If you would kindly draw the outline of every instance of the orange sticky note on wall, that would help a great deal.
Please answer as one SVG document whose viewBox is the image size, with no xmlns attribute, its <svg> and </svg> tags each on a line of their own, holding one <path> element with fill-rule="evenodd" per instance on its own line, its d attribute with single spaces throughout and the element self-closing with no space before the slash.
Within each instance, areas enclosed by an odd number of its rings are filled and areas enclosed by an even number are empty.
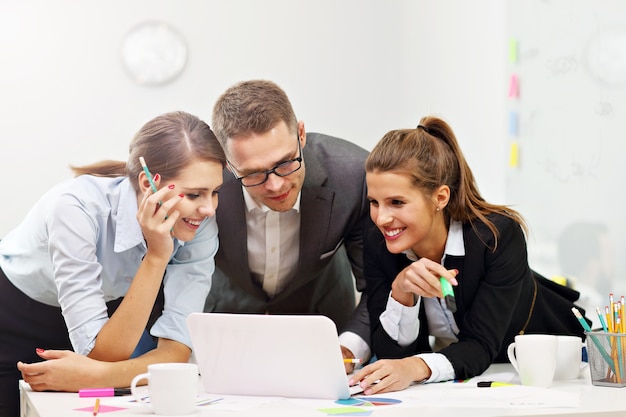
<svg viewBox="0 0 626 417">
<path fill-rule="evenodd" d="M 510 146 L 509 159 L 509 166 L 513 168 L 518 167 L 519 163 L 519 154 L 518 143 L 516 142 L 512 142 Z"/>
</svg>

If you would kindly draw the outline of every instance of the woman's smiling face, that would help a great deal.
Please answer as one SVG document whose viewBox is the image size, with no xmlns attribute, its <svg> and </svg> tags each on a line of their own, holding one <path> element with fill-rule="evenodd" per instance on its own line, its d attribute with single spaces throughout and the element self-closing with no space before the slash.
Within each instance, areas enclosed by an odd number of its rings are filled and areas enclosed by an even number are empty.
<svg viewBox="0 0 626 417">
<path fill-rule="evenodd" d="M 167 184 L 175 184 L 172 193 L 185 195 L 176 205 L 174 209 L 180 211 L 180 216 L 174 226 L 172 234 L 181 241 L 189 241 L 193 239 L 200 225 L 205 218 L 214 216 L 218 203 L 218 192 L 223 182 L 222 171 L 222 165 L 218 162 L 194 160 L 183 169 L 176 178 L 169 180 Z"/>
<path fill-rule="evenodd" d="M 366 173 L 368 193 L 368 198 L 370 202 L 370 216 L 385 238 L 388 250 L 393 253 L 401 253 L 409 249 L 414 249 L 415 254 L 417 248 L 432 236 L 436 209 L 436 204 L 420 190 L 412 184 L 410 176 L 400 172 L 389 171 L 385 172 L 375 171 Z"/>
</svg>

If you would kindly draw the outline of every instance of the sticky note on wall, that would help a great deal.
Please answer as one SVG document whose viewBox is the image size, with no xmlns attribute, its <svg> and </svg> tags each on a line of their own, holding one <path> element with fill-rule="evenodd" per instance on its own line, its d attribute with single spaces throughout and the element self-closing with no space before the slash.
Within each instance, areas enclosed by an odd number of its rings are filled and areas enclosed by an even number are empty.
<svg viewBox="0 0 626 417">
<path fill-rule="evenodd" d="M 516 111 L 510 111 L 509 114 L 509 118 L 508 131 L 510 136 L 517 136 L 518 132 L 518 115 Z"/>
<path fill-rule="evenodd" d="M 510 78 L 509 93 L 509 98 L 519 98 L 519 80 L 517 75 L 516 74 L 512 74 Z"/>
<path fill-rule="evenodd" d="M 518 143 L 516 142 L 512 142 L 510 146 L 509 157 L 509 165 L 512 169 L 519 166 L 519 152 Z"/>
<path fill-rule="evenodd" d="M 509 55 L 509 61 L 512 63 L 517 63 L 518 57 L 518 43 L 516 39 L 510 39 L 509 42 L 509 52 L 508 57 Z"/>
</svg>

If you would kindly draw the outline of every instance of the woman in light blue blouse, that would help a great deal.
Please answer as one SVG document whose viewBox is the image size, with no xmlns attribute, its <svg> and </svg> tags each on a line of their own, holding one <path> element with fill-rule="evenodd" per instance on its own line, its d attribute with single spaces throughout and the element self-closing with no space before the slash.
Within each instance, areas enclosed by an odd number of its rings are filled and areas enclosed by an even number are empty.
<svg viewBox="0 0 626 417">
<path fill-rule="evenodd" d="M 218 241 L 215 213 L 225 160 L 223 151 L 208 125 L 196 117 L 181 111 L 159 116 L 144 125 L 131 142 L 128 162 L 104 161 L 92 165 L 72 168 L 77 176 L 52 188 L 36 203 L 19 226 L 0 241 L 0 416 L 18 416 L 18 379 L 23 378 L 35 390 L 75 391 L 87 387 L 127 387 L 135 375 L 146 371 L 148 364 L 156 362 L 185 362 L 189 360 L 192 345 L 184 322 L 188 314 L 202 309 L 210 287 Z M 158 342 L 156 349 L 130 359 L 146 327 Z M 155 187 L 139 162 L 144 157 Z"/>
</svg>

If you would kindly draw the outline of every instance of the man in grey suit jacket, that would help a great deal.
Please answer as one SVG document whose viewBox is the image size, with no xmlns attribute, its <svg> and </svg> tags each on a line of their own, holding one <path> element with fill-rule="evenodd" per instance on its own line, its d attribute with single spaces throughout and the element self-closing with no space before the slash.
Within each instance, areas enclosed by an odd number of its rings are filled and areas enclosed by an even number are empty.
<svg viewBox="0 0 626 417">
<path fill-rule="evenodd" d="M 235 84 L 221 96 L 214 106 L 212 128 L 224 148 L 228 161 L 216 216 L 219 227 L 220 247 L 215 259 L 217 268 L 204 311 L 217 312 L 288 314 L 321 314 L 333 319 L 339 331 L 343 355 L 347 358 L 369 358 L 369 320 L 364 294 L 355 309 L 355 282 L 357 291 L 364 291 L 362 248 L 362 229 L 369 212 L 366 197 L 364 163 L 368 151 L 344 140 L 316 133 L 305 134 L 304 122 L 297 120 L 288 98 L 282 89 L 270 81 L 253 80 Z M 346 371 L 352 371 L 352 364 L 347 364 Z"/>
</svg>

